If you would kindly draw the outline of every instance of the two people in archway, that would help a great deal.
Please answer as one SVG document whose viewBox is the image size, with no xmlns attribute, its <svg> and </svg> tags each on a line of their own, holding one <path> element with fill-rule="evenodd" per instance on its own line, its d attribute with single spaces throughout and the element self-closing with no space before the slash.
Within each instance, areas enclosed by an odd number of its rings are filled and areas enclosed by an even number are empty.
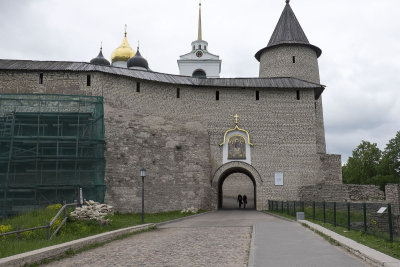
<svg viewBox="0 0 400 267">
<path fill-rule="evenodd" d="M 243 195 L 243 198 L 241 194 L 239 194 L 237 198 L 237 201 L 239 205 L 239 207 L 240 209 L 243 204 L 244 208 L 246 208 L 247 202 L 247 196 L 245 195 Z"/>
</svg>

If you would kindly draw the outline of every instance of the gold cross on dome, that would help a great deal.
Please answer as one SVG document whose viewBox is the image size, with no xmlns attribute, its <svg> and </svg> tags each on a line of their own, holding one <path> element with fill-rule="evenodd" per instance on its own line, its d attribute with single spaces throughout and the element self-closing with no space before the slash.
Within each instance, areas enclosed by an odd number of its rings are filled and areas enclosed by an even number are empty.
<svg viewBox="0 0 400 267">
<path fill-rule="evenodd" d="M 238 117 L 240 117 L 236 114 L 234 115 L 235 121 L 235 125 L 239 124 L 238 123 Z"/>
</svg>

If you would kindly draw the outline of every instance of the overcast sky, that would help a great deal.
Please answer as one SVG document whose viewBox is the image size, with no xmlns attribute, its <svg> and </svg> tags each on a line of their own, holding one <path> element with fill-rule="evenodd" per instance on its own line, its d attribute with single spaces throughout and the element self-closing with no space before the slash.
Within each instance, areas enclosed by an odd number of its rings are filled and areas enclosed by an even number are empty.
<svg viewBox="0 0 400 267">
<path fill-rule="evenodd" d="M 291 5 L 311 44 L 318 46 L 323 51 L 319 61 L 321 83 L 327 86 L 323 98 L 327 152 L 341 154 L 343 163 L 362 139 L 374 142 L 382 149 L 400 128 L 400 0 L 338 0 L 332 1 L 310 0 L 291 0 Z M 123 40 L 124 24 L 128 24 L 128 40 L 134 49 L 139 39 L 141 53 L 149 62 L 150 68 L 158 72 L 178 74 L 177 58 L 190 51 L 190 43 L 197 38 L 198 0 L 67 0 L 0 0 L 0 59 L 15 59 L 73 61 L 87 62 L 98 54 L 101 40 L 103 44 L 103 54 L 109 59 L 112 52 Z M 285 5 L 285 0 L 202 0 L 203 37 L 209 44 L 209 51 L 220 56 L 222 63 L 221 77 L 257 77 L 259 64 L 253 55 L 260 49 L 266 46 Z"/>
</svg>

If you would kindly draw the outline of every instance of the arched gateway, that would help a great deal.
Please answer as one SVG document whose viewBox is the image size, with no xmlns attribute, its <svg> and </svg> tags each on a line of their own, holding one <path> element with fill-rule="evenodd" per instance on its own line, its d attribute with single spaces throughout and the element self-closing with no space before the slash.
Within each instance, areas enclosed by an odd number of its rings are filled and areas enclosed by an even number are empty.
<svg viewBox="0 0 400 267">
<path fill-rule="evenodd" d="M 212 184 L 213 189 L 216 193 L 216 197 L 215 201 L 219 210 L 222 206 L 222 200 L 223 196 L 222 187 L 225 180 L 228 176 L 234 173 L 242 173 L 248 176 L 252 180 L 254 187 L 254 205 L 255 209 L 259 210 L 263 210 L 262 180 L 260 175 L 256 169 L 251 165 L 247 163 L 239 161 L 233 161 L 222 165 L 213 175 Z"/>
</svg>

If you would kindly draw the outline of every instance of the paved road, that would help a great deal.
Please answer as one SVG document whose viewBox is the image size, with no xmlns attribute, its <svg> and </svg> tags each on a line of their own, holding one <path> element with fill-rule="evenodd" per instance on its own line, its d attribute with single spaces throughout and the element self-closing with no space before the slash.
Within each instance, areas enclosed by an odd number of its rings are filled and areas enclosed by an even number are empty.
<svg viewBox="0 0 400 267">
<path fill-rule="evenodd" d="M 153 231 L 135 235 L 125 239 L 112 242 L 101 247 L 49 264 L 48 266 L 167 266 L 247 266 L 249 255 L 252 229 L 254 224 L 256 236 L 254 240 L 255 250 L 255 266 L 308 266 L 349 266 L 353 267 L 362 266 L 367 266 L 342 250 L 332 245 L 307 229 L 295 223 L 282 220 L 259 212 L 248 210 L 222 210 L 164 225 Z"/>
<path fill-rule="evenodd" d="M 297 266 L 306 267 L 317 267 L 321 266 L 328 267 L 353 267 L 370 266 L 354 256 L 349 254 L 339 247 L 334 246 L 311 231 L 297 223 L 283 221 L 277 222 L 259 222 L 255 224 L 254 257 L 254 266 L 268 266 L 291 267 Z"/>
</svg>

